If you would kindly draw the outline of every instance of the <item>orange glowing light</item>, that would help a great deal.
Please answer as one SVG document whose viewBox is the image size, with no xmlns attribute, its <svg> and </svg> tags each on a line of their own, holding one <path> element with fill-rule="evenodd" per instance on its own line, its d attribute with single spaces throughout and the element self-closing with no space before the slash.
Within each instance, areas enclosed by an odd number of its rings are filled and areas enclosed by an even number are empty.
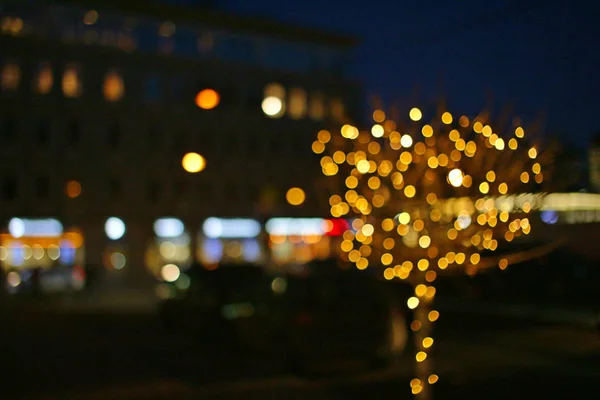
<svg viewBox="0 0 600 400">
<path fill-rule="evenodd" d="M 66 189 L 66 195 L 70 198 L 76 198 L 80 196 L 82 191 L 82 189 L 81 185 L 78 181 L 74 180 L 71 180 L 67 182 Z"/>
<path fill-rule="evenodd" d="M 208 110 L 215 108 L 219 104 L 220 100 L 220 96 L 215 90 L 211 89 L 204 89 L 197 94 L 195 99 L 196 105 L 200 108 Z"/>
</svg>

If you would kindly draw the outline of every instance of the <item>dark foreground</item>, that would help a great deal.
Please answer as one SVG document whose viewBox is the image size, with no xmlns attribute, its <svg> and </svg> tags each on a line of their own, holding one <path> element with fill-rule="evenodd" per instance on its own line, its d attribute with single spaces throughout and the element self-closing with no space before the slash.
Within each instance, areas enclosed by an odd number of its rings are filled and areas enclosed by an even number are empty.
<svg viewBox="0 0 600 400">
<path fill-rule="evenodd" d="M 5 399 L 215 399 L 360 399 L 371 398 L 386 399 L 411 398 L 408 381 L 412 378 L 412 356 L 410 351 L 391 368 L 372 370 L 351 367 L 355 371 L 307 378 L 290 374 L 283 358 L 264 359 L 256 355 L 240 353 L 229 337 L 215 334 L 203 343 L 188 334 L 166 332 L 152 312 L 116 313 L 84 311 L 55 313 L 29 306 L 3 309 L 0 338 L 0 398 Z M 600 334 L 584 327 L 534 322 L 513 317 L 487 316 L 445 311 L 437 325 L 435 336 L 435 372 L 441 376 L 435 387 L 436 399 L 531 399 L 598 398 L 600 391 Z"/>
</svg>

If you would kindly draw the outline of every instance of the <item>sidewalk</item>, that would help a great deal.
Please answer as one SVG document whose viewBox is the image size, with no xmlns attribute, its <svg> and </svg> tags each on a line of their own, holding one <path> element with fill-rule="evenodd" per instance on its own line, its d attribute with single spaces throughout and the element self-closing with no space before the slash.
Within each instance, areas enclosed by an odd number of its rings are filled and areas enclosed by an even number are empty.
<svg viewBox="0 0 600 400">
<path fill-rule="evenodd" d="M 522 318 L 542 322 L 575 325 L 590 329 L 596 329 L 600 321 L 600 311 L 596 312 L 589 310 L 581 309 L 577 310 L 568 308 L 528 304 L 509 304 L 490 301 L 474 300 L 461 300 L 457 299 L 440 297 L 436 301 L 437 308 L 441 311 L 458 312 L 477 314 L 494 315 L 505 317 Z"/>
</svg>

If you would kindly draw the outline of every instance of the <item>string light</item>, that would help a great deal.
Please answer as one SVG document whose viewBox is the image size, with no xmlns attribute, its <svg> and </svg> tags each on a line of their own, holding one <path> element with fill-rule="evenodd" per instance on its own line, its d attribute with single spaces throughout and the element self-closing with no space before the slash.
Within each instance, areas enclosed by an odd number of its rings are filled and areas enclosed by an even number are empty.
<svg viewBox="0 0 600 400">
<path fill-rule="evenodd" d="M 335 190 L 340 190 L 336 183 L 342 181 L 345 187 L 330 198 L 332 216 L 350 215 L 355 218 L 340 247 L 347 259 L 361 269 L 381 267 L 381 273 L 386 280 L 406 280 L 414 285 L 414 295 L 407 300 L 407 307 L 414 309 L 415 317 L 410 326 L 419 339 L 414 360 L 421 365 L 419 375 L 410 384 L 412 393 L 423 398 L 428 394 L 428 386 L 436 383 L 439 377 L 429 371 L 429 353 L 435 340 L 431 337 L 431 324 L 438 320 L 440 312 L 430 309 L 436 294 L 435 281 L 440 273 L 462 267 L 468 274 L 475 274 L 487 265 L 480 254 L 483 250 L 496 251 L 499 239 L 510 241 L 531 231 L 528 214 L 540 207 L 532 202 L 516 203 L 514 195 L 529 192 L 544 180 L 544 166 L 550 161 L 537 147 L 526 144 L 524 128 L 515 125 L 507 131 L 499 131 L 500 127 L 509 124 L 491 122 L 482 112 L 476 119 L 463 116 L 454 118 L 448 110 L 433 116 L 430 123 L 421 122 L 425 116 L 420 108 L 414 107 L 407 112 L 408 121 L 392 121 L 382 109 L 373 111 L 374 125 L 362 132 L 349 123 L 336 130 L 321 130 L 312 145 L 313 152 L 322 155 L 321 164 L 324 175 L 329 176 Z M 494 262 L 501 269 L 507 269 L 508 261 Z M 518 173 L 514 171 L 509 163 L 519 163 Z"/>
</svg>

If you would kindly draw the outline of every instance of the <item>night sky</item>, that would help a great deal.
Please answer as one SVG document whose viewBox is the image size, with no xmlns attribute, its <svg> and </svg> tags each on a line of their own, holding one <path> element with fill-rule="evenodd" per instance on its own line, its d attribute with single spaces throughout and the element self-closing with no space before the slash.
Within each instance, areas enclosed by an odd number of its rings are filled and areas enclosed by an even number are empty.
<svg viewBox="0 0 600 400">
<path fill-rule="evenodd" d="M 578 146 L 586 146 L 592 133 L 600 130 L 600 44 L 600 5 L 594 5 L 592 0 L 531 0 L 513 1 L 503 0 L 487 1 L 463 0 L 459 2 L 446 0 L 412 1 L 375 0 L 368 1 L 227 0 L 224 7 L 244 14 L 266 16 L 285 22 L 321 28 L 358 37 L 361 43 L 357 51 L 351 75 L 364 83 L 368 95 L 378 95 L 388 104 L 395 102 L 402 104 L 425 102 L 445 97 L 451 112 L 473 115 L 493 102 L 494 106 L 513 105 L 516 113 L 523 117 L 526 123 L 538 119 L 544 120 L 545 132 L 558 134 L 563 141 Z"/>
</svg>

